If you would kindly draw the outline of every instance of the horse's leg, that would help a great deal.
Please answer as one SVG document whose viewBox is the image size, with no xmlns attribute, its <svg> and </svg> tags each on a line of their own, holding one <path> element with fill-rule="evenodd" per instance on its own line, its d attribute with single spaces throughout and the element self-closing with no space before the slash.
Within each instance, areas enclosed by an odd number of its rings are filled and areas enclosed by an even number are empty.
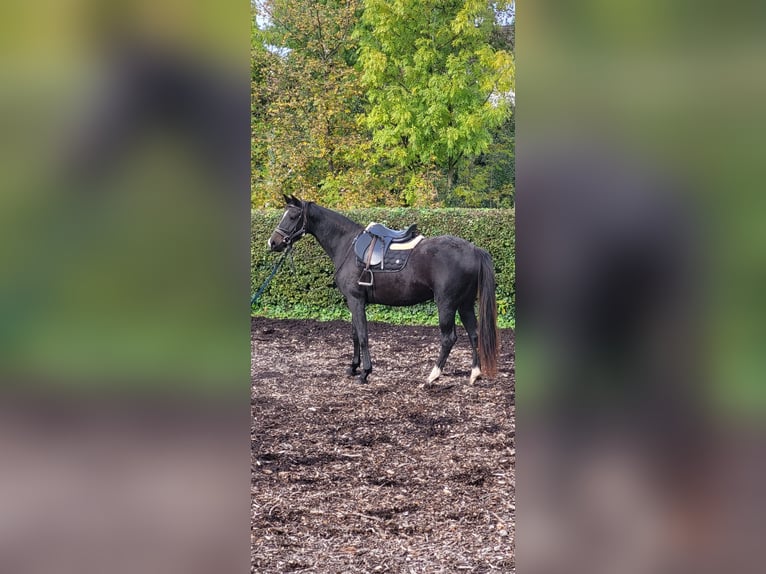
<svg viewBox="0 0 766 574">
<path fill-rule="evenodd" d="M 369 351 L 366 312 L 365 307 L 365 301 L 356 299 L 349 299 L 348 303 L 352 316 L 352 326 L 357 336 L 361 361 L 362 371 L 359 380 L 360 383 L 366 383 L 369 375 L 372 371 L 371 359 Z"/>
<path fill-rule="evenodd" d="M 358 368 L 360 364 L 360 345 L 357 330 L 355 325 L 352 320 L 352 323 L 353 355 L 351 364 L 346 373 L 351 376 L 358 374 Z"/>
<path fill-rule="evenodd" d="M 457 335 L 455 327 L 455 318 L 456 308 L 438 305 L 439 319 L 439 326 L 441 334 L 441 350 L 437 362 L 428 378 L 428 383 L 432 383 L 441 375 L 448 356 L 453 346 L 457 339 Z"/>
<path fill-rule="evenodd" d="M 480 377 L 481 373 L 479 361 L 478 348 L 478 341 L 477 320 L 473 301 L 469 301 L 459 307 L 458 312 L 461 320 L 467 332 L 471 344 L 472 354 L 472 368 L 470 378 L 470 384 L 474 383 L 476 379 Z"/>
</svg>

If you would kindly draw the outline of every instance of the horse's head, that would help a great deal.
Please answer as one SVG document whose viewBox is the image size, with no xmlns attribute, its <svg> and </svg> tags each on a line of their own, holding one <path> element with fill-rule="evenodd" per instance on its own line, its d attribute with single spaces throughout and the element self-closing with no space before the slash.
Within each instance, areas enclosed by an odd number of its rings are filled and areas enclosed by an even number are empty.
<svg viewBox="0 0 766 574">
<path fill-rule="evenodd" d="M 270 250 L 279 252 L 283 251 L 299 239 L 306 233 L 307 217 L 307 203 L 303 202 L 292 195 L 288 196 L 284 195 L 286 206 L 286 210 L 279 223 L 267 242 Z"/>
</svg>

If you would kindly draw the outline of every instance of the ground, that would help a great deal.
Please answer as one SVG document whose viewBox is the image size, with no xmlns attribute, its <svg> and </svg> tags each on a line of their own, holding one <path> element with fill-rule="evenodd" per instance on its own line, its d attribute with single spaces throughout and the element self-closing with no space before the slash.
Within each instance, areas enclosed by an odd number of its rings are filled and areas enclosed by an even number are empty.
<svg viewBox="0 0 766 574">
<path fill-rule="evenodd" d="M 440 345 L 437 328 L 370 324 L 370 344 L 374 370 L 365 386 L 344 374 L 352 353 L 350 324 L 340 322 L 288 321 L 253 318 L 251 325 L 252 355 L 252 573 L 305 572 L 338 573 L 373 573 L 514 572 L 515 506 L 514 336 L 511 330 L 502 330 L 498 376 L 469 385 L 470 349 L 463 330 L 441 377 L 435 384 L 421 388 L 433 366 Z"/>
</svg>

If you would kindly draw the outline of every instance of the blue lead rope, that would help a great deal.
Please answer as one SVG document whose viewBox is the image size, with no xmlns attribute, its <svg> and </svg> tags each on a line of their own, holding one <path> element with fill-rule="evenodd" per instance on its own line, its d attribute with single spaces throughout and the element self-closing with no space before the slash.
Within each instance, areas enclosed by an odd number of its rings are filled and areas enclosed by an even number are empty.
<svg viewBox="0 0 766 574">
<path fill-rule="evenodd" d="M 255 294 L 251 298 L 250 303 L 251 307 L 257 302 L 268 287 L 271 281 L 289 255 L 292 256 L 292 247 L 290 246 L 283 254 L 281 258 L 275 263 L 270 274 Z M 294 271 L 294 263 L 291 256 L 291 262 Z"/>
</svg>

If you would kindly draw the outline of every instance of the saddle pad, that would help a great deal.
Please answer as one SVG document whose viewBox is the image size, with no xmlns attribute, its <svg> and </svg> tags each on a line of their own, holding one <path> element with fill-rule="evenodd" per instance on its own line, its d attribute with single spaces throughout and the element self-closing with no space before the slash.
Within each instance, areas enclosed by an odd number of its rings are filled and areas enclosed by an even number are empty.
<svg viewBox="0 0 766 574">
<path fill-rule="evenodd" d="M 389 247 L 390 250 L 402 251 L 414 249 L 415 245 L 416 247 L 424 237 L 423 235 L 419 235 L 414 238 L 406 242 L 400 243 L 392 243 Z"/>
</svg>

